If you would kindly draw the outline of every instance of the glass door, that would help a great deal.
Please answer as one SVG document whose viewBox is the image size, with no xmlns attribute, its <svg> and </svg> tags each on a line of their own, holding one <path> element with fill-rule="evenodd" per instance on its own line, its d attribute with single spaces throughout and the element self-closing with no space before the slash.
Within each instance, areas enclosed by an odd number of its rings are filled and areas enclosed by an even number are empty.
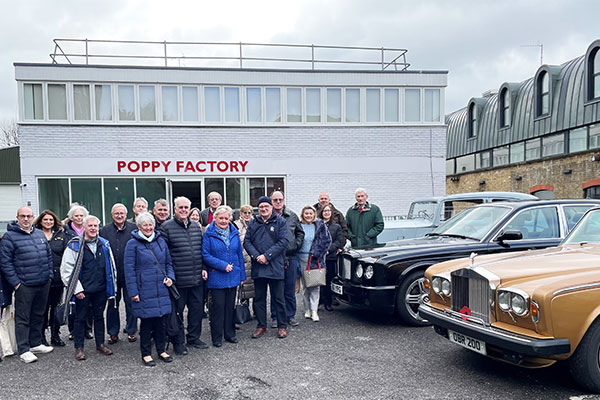
<svg viewBox="0 0 600 400">
<path fill-rule="evenodd" d="M 203 185 L 201 180 L 195 181 L 179 181 L 171 180 L 170 185 L 171 205 L 174 199 L 180 196 L 184 196 L 191 200 L 191 208 L 196 207 L 202 210 L 204 206 L 203 205 L 204 196 L 202 187 Z"/>
</svg>

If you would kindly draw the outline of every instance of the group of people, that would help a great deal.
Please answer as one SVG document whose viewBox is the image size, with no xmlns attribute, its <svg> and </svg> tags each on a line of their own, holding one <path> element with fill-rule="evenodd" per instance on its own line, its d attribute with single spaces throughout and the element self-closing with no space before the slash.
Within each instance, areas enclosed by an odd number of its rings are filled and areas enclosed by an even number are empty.
<svg viewBox="0 0 600 400">
<path fill-rule="evenodd" d="M 286 338 L 289 326 L 296 326 L 296 292 L 303 289 L 304 317 L 319 322 L 318 308 L 321 301 L 329 312 L 334 304 L 329 284 L 335 274 L 337 257 L 349 239 L 353 247 L 376 243 L 376 237 L 383 229 L 383 218 L 378 207 L 367 202 L 366 190 L 359 188 L 355 194 L 356 202 L 344 216 L 331 202 L 328 193 L 321 193 L 316 204 L 303 206 L 299 217 L 285 205 L 284 193 L 278 191 L 258 199 L 256 216 L 251 205 L 241 206 L 238 219 L 234 221 L 232 208 L 222 204 L 222 196 L 215 191 L 208 195 L 209 207 L 204 210 L 192 209 L 190 200 L 185 197 L 175 197 L 172 219 L 167 200 L 158 199 L 149 213 L 146 199 L 138 198 L 133 205 L 133 219 L 127 220 L 128 208 L 122 203 L 113 204 L 111 211 L 112 222 L 100 228 L 100 220 L 78 204 L 72 206 L 65 221 L 61 221 L 53 211 L 45 210 L 35 219 L 31 208 L 22 206 L 0 242 L 1 300 L 4 306 L 10 304 L 14 293 L 15 327 L 19 357 L 26 363 L 37 361 L 36 354 L 52 352 L 54 346 L 66 346 L 60 335 L 60 325 L 68 321 L 69 337 L 74 343 L 76 360 L 85 360 L 84 343 L 93 336 L 98 354 L 109 355 L 113 352 L 105 343 L 105 333 L 110 345 L 119 342 L 120 321 L 119 308 L 121 299 L 125 304 L 125 332 L 129 342 L 137 341 L 138 320 L 142 364 L 155 367 L 151 346 L 153 341 L 158 359 L 169 364 L 174 359 L 166 350 L 169 342 L 175 355 L 187 355 L 189 347 L 203 349 L 209 348 L 201 339 L 203 315 L 207 298 L 210 318 L 210 335 L 213 347 L 221 347 L 224 341 L 238 343 L 234 318 L 236 304 L 252 299 L 257 326 L 251 338 L 258 339 L 267 332 L 267 290 L 271 300 L 271 328 L 277 328 L 277 337 Z M 301 272 L 324 268 L 326 277 L 325 285 L 304 285 Z M 50 343 L 46 341 L 45 330 L 50 327 Z M 62 306 L 65 316 L 61 319 L 57 310 Z"/>
</svg>

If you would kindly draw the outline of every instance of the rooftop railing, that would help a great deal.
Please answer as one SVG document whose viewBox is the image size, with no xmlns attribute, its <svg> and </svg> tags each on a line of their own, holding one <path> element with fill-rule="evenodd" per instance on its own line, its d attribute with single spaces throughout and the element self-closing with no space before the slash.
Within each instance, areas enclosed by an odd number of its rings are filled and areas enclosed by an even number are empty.
<svg viewBox="0 0 600 400">
<path fill-rule="evenodd" d="M 167 67 L 205 67 L 251 69 L 279 68 L 320 70 L 327 69 L 368 69 L 406 71 L 410 65 L 406 60 L 407 49 L 346 46 L 258 43 L 161 41 L 99 40 L 91 39 L 53 39 L 54 50 L 50 55 L 53 64 L 101 64 L 105 63 L 129 65 L 159 65 Z"/>
</svg>

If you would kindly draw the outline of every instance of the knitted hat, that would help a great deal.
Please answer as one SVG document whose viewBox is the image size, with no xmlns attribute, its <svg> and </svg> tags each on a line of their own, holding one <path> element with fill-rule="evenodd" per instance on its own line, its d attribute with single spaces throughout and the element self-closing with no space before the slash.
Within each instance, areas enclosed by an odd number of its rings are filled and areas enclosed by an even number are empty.
<svg viewBox="0 0 600 400">
<path fill-rule="evenodd" d="M 265 203 L 265 202 L 271 205 L 272 205 L 272 203 L 271 199 L 267 196 L 261 196 L 258 200 L 257 206 L 260 206 L 261 203 Z"/>
</svg>

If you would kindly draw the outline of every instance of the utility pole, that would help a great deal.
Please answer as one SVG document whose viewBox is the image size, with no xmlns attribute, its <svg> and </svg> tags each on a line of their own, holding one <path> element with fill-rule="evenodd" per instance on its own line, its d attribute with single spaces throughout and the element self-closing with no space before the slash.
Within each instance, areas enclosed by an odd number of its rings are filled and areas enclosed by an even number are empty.
<svg viewBox="0 0 600 400">
<path fill-rule="evenodd" d="M 540 66 L 543 65 L 543 44 L 538 42 L 537 44 L 532 44 L 522 45 L 519 47 L 538 47 L 540 50 Z"/>
</svg>

